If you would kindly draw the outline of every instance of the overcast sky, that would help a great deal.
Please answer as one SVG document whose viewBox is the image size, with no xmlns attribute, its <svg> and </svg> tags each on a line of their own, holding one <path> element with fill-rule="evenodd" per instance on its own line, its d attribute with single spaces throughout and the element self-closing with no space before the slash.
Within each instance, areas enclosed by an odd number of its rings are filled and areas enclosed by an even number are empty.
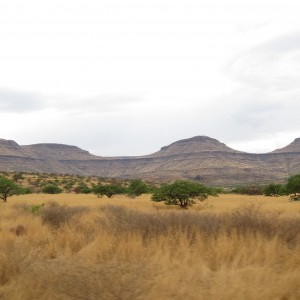
<svg viewBox="0 0 300 300">
<path fill-rule="evenodd" d="M 285 146 L 300 135 L 300 0 L 292 0 L 141 0 L 0 0 L 0 138 L 12 139 L 22 145 L 47 142 L 75 145 L 98 155 L 108 156 L 149 154 L 174 141 L 199 135 L 206 135 L 217 139 L 238 150 L 253 152 L 267 152 Z"/>
</svg>

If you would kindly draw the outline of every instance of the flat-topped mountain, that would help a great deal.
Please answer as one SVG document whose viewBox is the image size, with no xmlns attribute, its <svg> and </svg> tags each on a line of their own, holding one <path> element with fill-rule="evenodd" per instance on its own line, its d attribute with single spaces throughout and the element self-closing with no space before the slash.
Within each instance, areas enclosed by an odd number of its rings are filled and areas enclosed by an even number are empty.
<svg viewBox="0 0 300 300">
<path fill-rule="evenodd" d="M 184 154 L 195 153 L 208 152 L 206 151 L 215 152 L 227 152 L 236 153 L 240 152 L 229 147 L 215 139 L 205 136 L 197 136 L 192 138 L 180 140 L 173 143 L 167 146 L 163 147 L 157 152 L 152 155 L 157 156 L 164 156 Z"/>
<path fill-rule="evenodd" d="M 100 157 L 74 146 L 59 144 L 40 144 L 21 146 L 10 140 L 0 139 L 0 171 L 16 171 L 77 174 L 82 175 L 94 175 L 102 177 L 135 178 L 141 178 L 154 181 L 165 181 L 179 179 L 185 179 L 198 180 L 204 183 L 214 185 L 232 185 L 253 183 L 283 182 L 292 174 L 300 173 L 300 139 L 298 138 L 288 146 L 266 154 L 255 154 L 238 151 L 229 147 L 215 139 L 204 136 L 198 136 L 191 138 L 177 141 L 167 146 L 162 147 L 158 152 L 144 156 L 122 157 Z"/>
<path fill-rule="evenodd" d="M 58 160 L 67 159 L 83 160 L 87 159 L 91 159 L 100 158 L 96 156 L 91 154 L 87 151 L 81 149 L 75 146 L 71 146 L 62 144 L 46 143 L 42 143 L 44 144 L 37 144 L 25 146 L 23 146 L 23 149 L 29 154 L 32 156 L 44 159 L 54 159 Z"/>
</svg>

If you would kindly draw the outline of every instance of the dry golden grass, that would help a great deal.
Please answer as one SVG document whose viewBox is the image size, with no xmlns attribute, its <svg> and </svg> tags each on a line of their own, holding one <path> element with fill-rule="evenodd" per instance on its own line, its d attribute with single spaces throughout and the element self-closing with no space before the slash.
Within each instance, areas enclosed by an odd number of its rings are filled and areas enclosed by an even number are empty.
<svg viewBox="0 0 300 300">
<path fill-rule="evenodd" d="M 288 201 L 288 197 L 272 198 L 257 196 L 224 195 L 213 198 L 186 211 L 151 202 L 148 195 L 135 198 L 119 196 L 112 199 L 98 198 L 93 195 L 48 195 L 41 194 L 10 197 L 6 204 L 0 202 L 0 299 L 28 300 L 33 299 L 49 300 L 56 299 L 66 300 L 77 299 L 206 299 L 262 299 L 295 300 L 300 298 L 300 203 Z M 27 234 L 18 236 L 9 229 L 20 224 L 26 228 Z M 45 203 L 38 213 L 33 214 L 25 207 Z"/>
</svg>

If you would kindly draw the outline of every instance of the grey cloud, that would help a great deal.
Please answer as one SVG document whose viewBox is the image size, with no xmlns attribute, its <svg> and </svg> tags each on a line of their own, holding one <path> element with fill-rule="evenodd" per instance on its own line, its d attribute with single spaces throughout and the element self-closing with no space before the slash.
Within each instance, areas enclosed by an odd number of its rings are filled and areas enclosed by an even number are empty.
<svg viewBox="0 0 300 300">
<path fill-rule="evenodd" d="M 237 80 L 244 83 L 263 89 L 267 88 L 275 90 L 283 90 L 298 89 L 300 80 L 300 32 L 286 35 L 270 41 L 240 54 L 227 64 L 225 70 Z"/>
<path fill-rule="evenodd" d="M 54 97 L 48 102 L 48 106 L 54 109 L 60 110 L 64 110 L 67 114 L 76 116 L 77 115 L 99 114 L 115 112 L 122 111 L 127 108 L 138 105 L 144 102 L 144 100 L 142 96 L 114 94 L 108 94 L 106 95 L 100 95 L 96 97 L 83 99 L 85 98 L 66 97 L 58 96 Z"/>
<path fill-rule="evenodd" d="M 44 104 L 42 99 L 38 96 L 32 93 L 26 92 L 17 91 L 9 89 L 5 89 L 3 88 L 1 89 L 0 90 L 0 111 L 3 112 L 18 112 L 18 113 L 31 111 L 36 110 L 43 108 Z"/>
<path fill-rule="evenodd" d="M 50 109 L 56 111 L 60 111 L 70 115 L 75 115 L 97 114 L 114 112 L 124 110 L 124 108 L 138 105 L 144 101 L 142 96 L 131 95 L 113 94 L 101 95 L 97 97 L 84 99 L 85 98 L 80 98 L 58 95 L 38 95 L 38 94 L 10 89 L 0 88 L 0 112 L 13 112 L 17 113 L 30 112 L 45 109 Z"/>
<path fill-rule="evenodd" d="M 239 88 L 227 95 L 223 96 L 220 102 L 225 104 L 220 106 L 224 113 L 219 119 L 226 124 L 223 134 L 224 140 L 246 141 L 252 139 L 263 138 L 267 136 L 271 136 L 280 132 L 295 132 L 299 130 L 300 126 L 300 120 L 297 115 L 300 110 L 300 88 L 299 84 L 300 80 L 300 32 L 295 32 L 267 42 L 240 54 L 231 61 L 226 67 L 225 71 L 235 78 L 238 82 L 242 83 Z"/>
<path fill-rule="evenodd" d="M 110 94 L 112 95 L 104 95 L 90 99 L 86 99 L 86 103 L 92 107 L 101 107 L 105 110 L 110 110 L 116 111 L 114 110 L 119 110 L 125 106 L 131 105 L 135 105 L 140 103 L 144 100 L 140 97 L 132 95 L 133 96 L 127 95 L 121 95 L 114 94 L 116 95 Z"/>
<path fill-rule="evenodd" d="M 222 98 L 224 105 L 219 107 L 223 113 L 222 116 L 215 117 L 222 122 L 225 126 L 219 126 L 219 133 L 228 140 L 243 141 L 276 134 L 278 132 L 288 132 L 300 130 L 300 120 L 297 115 L 300 110 L 299 94 L 297 90 L 287 92 L 277 93 L 254 88 L 247 86 L 227 95 Z M 218 134 L 217 129 L 215 134 Z"/>
</svg>

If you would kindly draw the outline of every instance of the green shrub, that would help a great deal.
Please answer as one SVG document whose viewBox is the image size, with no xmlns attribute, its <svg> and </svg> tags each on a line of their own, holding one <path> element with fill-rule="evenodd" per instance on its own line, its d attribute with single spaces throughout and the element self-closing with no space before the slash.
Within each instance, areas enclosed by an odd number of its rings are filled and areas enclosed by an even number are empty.
<svg viewBox="0 0 300 300">
<path fill-rule="evenodd" d="M 42 208 L 44 207 L 44 204 L 40 204 L 42 205 L 38 205 L 26 206 L 25 209 L 29 212 L 35 214 L 37 214 L 41 209 Z"/>
<path fill-rule="evenodd" d="M 32 188 L 30 187 L 19 187 L 18 190 L 17 194 L 22 195 L 28 194 L 32 194 L 33 192 Z"/>
<path fill-rule="evenodd" d="M 231 191 L 233 192 L 233 193 L 245 195 L 263 195 L 263 188 L 262 186 L 254 185 L 249 185 L 247 186 L 243 186 L 237 187 Z"/>
<path fill-rule="evenodd" d="M 73 191 L 76 193 L 83 194 L 88 194 L 92 192 L 92 191 L 85 183 L 81 183 L 76 187 L 75 187 Z"/>
<path fill-rule="evenodd" d="M 139 179 L 135 179 L 137 180 L 132 180 L 128 188 L 128 194 L 132 196 L 139 196 L 143 194 L 148 193 L 150 191 L 149 187 L 146 183 Z"/>
<path fill-rule="evenodd" d="M 58 194 L 62 192 L 63 190 L 59 187 L 55 185 L 46 185 L 42 190 L 43 193 L 50 194 Z"/>
</svg>

